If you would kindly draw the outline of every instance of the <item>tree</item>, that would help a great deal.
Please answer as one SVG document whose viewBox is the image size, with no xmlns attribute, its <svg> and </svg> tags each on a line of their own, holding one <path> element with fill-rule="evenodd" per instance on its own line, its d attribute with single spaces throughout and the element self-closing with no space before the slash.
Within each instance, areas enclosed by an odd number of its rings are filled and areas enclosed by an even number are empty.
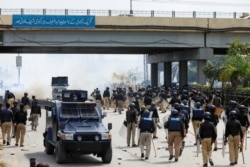
<svg viewBox="0 0 250 167">
<path fill-rule="evenodd" d="M 203 69 L 203 71 L 205 75 L 208 79 L 210 84 L 210 88 L 213 88 L 215 80 L 219 80 L 219 77 L 223 69 L 224 69 L 222 64 L 219 62 L 215 62 L 213 63 L 212 61 L 208 60 L 206 65 Z"/>
<path fill-rule="evenodd" d="M 244 87 L 248 85 L 248 81 L 250 78 L 250 55 L 248 47 L 248 44 L 240 41 L 241 40 L 235 40 L 230 46 L 228 52 L 228 56 L 224 65 L 224 67 L 222 72 L 220 75 L 220 79 L 224 82 L 229 81 L 227 82 L 231 82 L 232 88 L 235 89 L 236 89 L 238 85 L 242 85 Z"/>
</svg>

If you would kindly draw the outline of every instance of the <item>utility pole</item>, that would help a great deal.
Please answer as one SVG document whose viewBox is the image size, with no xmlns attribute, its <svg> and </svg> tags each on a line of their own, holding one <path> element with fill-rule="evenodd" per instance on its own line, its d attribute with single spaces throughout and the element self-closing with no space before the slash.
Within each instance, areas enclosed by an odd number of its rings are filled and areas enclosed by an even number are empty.
<svg viewBox="0 0 250 167">
<path fill-rule="evenodd" d="M 146 53 L 144 56 L 144 81 L 148 82 L 148 71 L 147 58 L 148 55 Z M 148 83 L 147 82 L 147 84 L 148 84 Z"/>
<path fill-rule="evenodd" d="M 19 52 L 17 57 L 16 55 L 16 66 L 18 69 L 18 86 L 20 86 L 20 70 L 22 66 L 22 58 L 19 54 Z"/>
<path fill-rule="evenodd" d="M 132 0 L 130 0 L 130 13 L 132 16 L 133 12 L 132 5 Z"/>
</svg>

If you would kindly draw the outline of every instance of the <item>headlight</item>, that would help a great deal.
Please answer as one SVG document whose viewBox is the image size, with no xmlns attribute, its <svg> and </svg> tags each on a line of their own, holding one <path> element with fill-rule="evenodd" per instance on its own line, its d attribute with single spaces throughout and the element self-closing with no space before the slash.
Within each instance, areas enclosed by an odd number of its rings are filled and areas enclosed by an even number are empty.
<svg viewBox="0 0 250 167">
<path fill-rule="evenodd" d="M 77 136 L 77 141 L 81 141 L 82 140 L 82 136 L 78 135 L 80 136 Z"/>
<path fill-rule="evenodd" d="M 61 139 L 66 140 L 73 140 L 74 134 L 72 133 L 65 133 L 67 134 L 63 133 L 61 135 Z"/>
<path fill-rule="evenodd" d="M 108 140 L 112 138 L 111 135 L 112 134 L 106 133 L 101 133 L 101 139 L 104 140 Z"/>
<path fill-rule="evenodd" d="M 95 137 L 95 141 L 99 141 L 100 139 L 99 135 L 96 135 Z"/>
</svg>

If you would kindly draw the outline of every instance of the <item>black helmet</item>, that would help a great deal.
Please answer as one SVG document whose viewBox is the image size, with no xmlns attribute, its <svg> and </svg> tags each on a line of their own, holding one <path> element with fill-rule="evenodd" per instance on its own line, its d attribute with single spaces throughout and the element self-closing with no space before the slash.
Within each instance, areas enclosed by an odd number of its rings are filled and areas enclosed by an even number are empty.
<svg viewBox="0 0 250 167">
<path fill-rule="evenodd" d="M 24 108 L 24 104 L 22 103 L 20 103 L 20 109 L 23 110 Z"/>
<path fill-rule="evenodd" d="M 248 111 L 247 110 L 247 109 L 244 105 L 240 105 L 239 107 L 239 111 L 242 112 Z"/>
<path fill-rule="evenodd" d="M 135 103 L 131 102 L 133 103 L 130 103 L 129 107 L 132 108 L 136 107 L 135 106 Z"/>
<path fill-rule="evenodd" d="M 200 102 L 196 102 L 195 106 L 197 107 L 195 108 L 200 108 L 201 107 L 201 103 Z"/>
<path fill-rule="evenodd" d="M 205 120 L 210 120 L 211 119 L 211 115 L 210 112 L 205 112 L 203 116 Z"/>
<path fill-rule="evenodd" d="M 179 113 L 178 110 L 174 109 L 171 111 L 171 115 L 174 116 L 178 116 Z"/>
<path fill-rule="evenodd" d="M 13 103 L 15 105 L 19 104 L 17 103 L 19 102 L 15 100 Z"/>
<path fill-rule="evenodd" d="M 25 91 L 24 96 L 27 96 L 29 94 L 26 92 Z"/>
<path fill-rule="evenodd" d="M 147 110 L 145 110 L 142 115 L 142 117 L 144 117 L 148 118 L 150 116 L 150 112 Z"/>
<path fill-rule="evenodd" d="M 187 105 L 188 101 L 185 99 L 181 102 L 185 105 Z"/>
<path fill-rule="evenodd" d="M 236 107 L 237 106 L 237 102 L 233 100 L 230 100 L 229 105 L 232 107 Z"/>
<path fill-rule="evenodd" d="M 175 108 L 173 109 L 179 110 L 179 105 L 181 105 L 177 102 L 175 102 L 173 106 Z"/>
<path fill-rule="evenodd" d="M 156 105 L 153 101 L 151 104 L 151 108 L 154 108 Z"/>
<path fill-rule="evenodd" d="M 234 110 L 232 110 L 229 114 L 230 118 L 236 118 L 237 114 L 238 113 Z"/>
<path fill-rule="evenodd" d="M 216 109 L 215 105 L 209 105 L 209 111 L 212 113 L 214 113 Z"/>
</svg>

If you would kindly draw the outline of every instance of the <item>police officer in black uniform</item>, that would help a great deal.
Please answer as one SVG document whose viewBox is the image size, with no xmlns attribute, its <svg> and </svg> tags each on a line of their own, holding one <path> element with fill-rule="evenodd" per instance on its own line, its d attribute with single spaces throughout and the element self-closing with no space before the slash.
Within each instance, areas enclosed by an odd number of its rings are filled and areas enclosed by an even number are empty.
<svg viewBox="0 0 250 167">
<path fill-rule="evenodd" d="M 26 125 L 27 117 L 27 113 L 24 109 L 24 106 L 21 102 L 20 106 L 20 110 L 17 112 L 16 113 L 14 118 L 16 126 L 16 142 L 15 146 L 18 146 L 19 140 L 20 138 L 20 147 L 23 147 L 24 142 L 24 138 L 26 131 Z"/>
<path fill-rule="evenodd" d="M 28 94 L 29 93 L 25 92 L 23 97 L 21 98 L 21 102 L 24 106 L 24 111 L 26 111 L 27 113 L 27 111 L 30 106 L 30 100 L 28 96 Z"/>
<path fill-rule="evenodd" d="M 137 145 L 135 143 L 135 139 L 136 125 L 138 120 L 137 116 L 138 114 L 136 108 L 135 110 L 135 105 L 134 103 L 130 103 L 129 108 L 126 112 L 126 116 L 127 128 L 127 145 L 130 146 L 130 142 L 132 137 L 132 147 L 136 147 Z"/>
<path fill-rule="evenodd" d="M 205 112 L 204 115 L 204 119 L 205 121 L 201 123 L 199 131 L 199 136 L 201 140 L 202 148 L 203 165 L 203 167 L 207 167 L 208 165 L 208 160 L 210 164 L 212 167 L 214 164 L 211 158 L 212 154 L 212 143 L 216 140 L 217 136 L 217 134 L 214 127 L 213 123 L 211 121 L 211 114 L 209 112 Z"/>
<path fill-rule="evenodd" d="M 157 108 L 155 103 L 153 101 L 151 104 L 151 109 L 150 107 L 149 111 L 152 112 L 152 116 L 155 126 L 156 127 L 159 122 L 159 116 Z M 153 139 L 157 139 L 158 138 L 157 135 L 157 129 L 158 128 L 155 128 L 154 132 L 153 133 Z"/>
<path fill-rule="evenodd" d="M 16 112 L 19 111 L 18 106 L 17 108 L 18 102 L 15 100 L 13 104 L 14 104 L 14 106 L 10 108 L 13 114 L 13 117 L 15 117 Z M 14 123 L 13 121 L 12 128 L 12 138 L 15 138 L 16 128 L 15 124 Z"/>
<path fill-rule="evenodd" d="M 216 106 L 214 105 L 208 105 L 208 111 L 211 115 L 211 121 L 213 124 L 216 132 L 217 134 L 217 126 L 219 122 L 219 117 L 216 113 Z M 214 140 L 214 150 L 212 151 L 217 151 L 217 140 Z"/>
<path fill-rule="evenodd" d="M 238 160 L 238 151 L 240 142 L 242 142 L 243 137 L 243 133 L 242 131 L 240 122 L 236 119 L 237 117 L 237 112 L 234 110 L 232 110 L 229 115 L 229 119 L 226 124 L 225 135 L 224 143 L 226 143 L 228 140 L 229 150 L 229 155 L 230 165 L 232 166 L 237 164 Z"/>
<path fill-rule="evenodd" d="M 240 153 L 242 150 L 244 145 L 244 141 L 247 131 L 247 130 L 249 126 L 249 120 L 247 114 L 247 110 L 248 110 L 244 105 L 240 105 L 239 108 L 239 113 L 237 117 L 237 118 L 239 121 L 241 125 L 241 127 L 243 134 L 242 142 L 240 144 Z"/>
</svg>

